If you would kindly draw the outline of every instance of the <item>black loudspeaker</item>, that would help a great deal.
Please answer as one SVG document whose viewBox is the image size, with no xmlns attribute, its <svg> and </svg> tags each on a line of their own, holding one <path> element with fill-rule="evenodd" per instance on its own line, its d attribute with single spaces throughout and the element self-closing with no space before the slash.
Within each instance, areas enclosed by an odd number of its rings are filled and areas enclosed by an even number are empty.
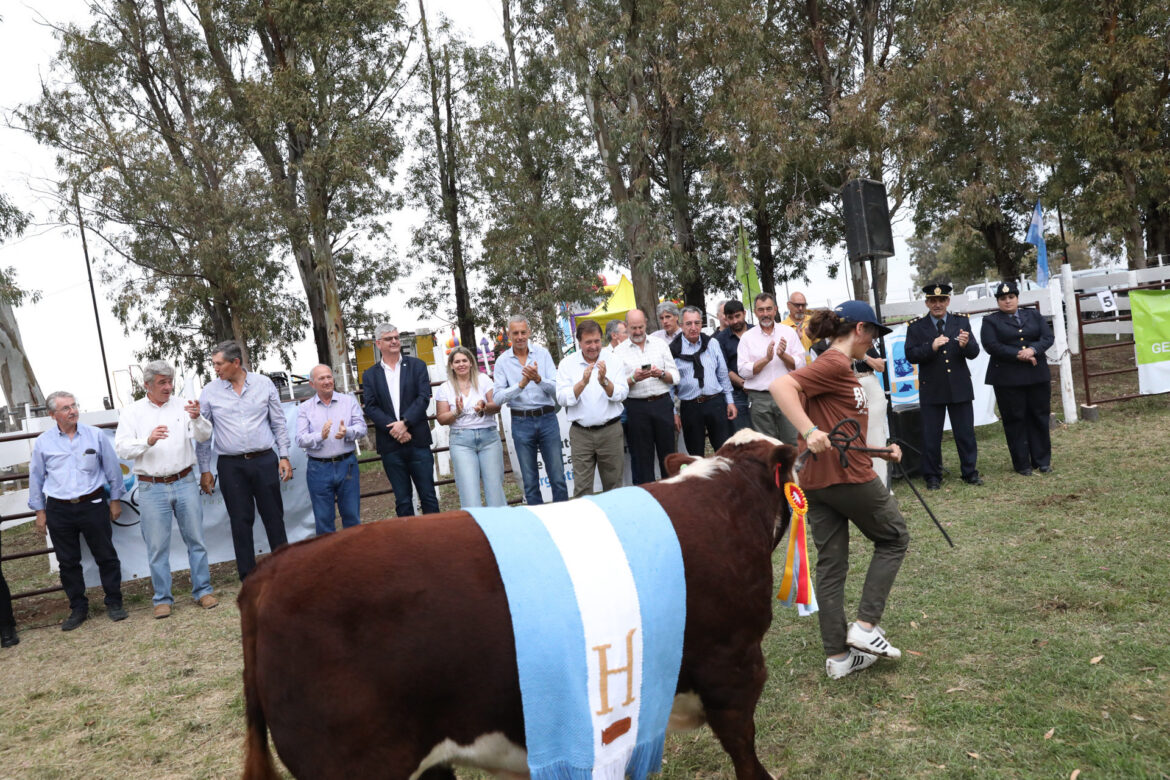
<svg viewBox="0 0 1170 780">
<path fill-rule="evenodd" d="M 895 254 L 886 191 L 883 183 L 873 180 L 857 179 L 846 183 L 842 190 L 847 245 L 850 261 L 858 261 L 868 258 L 893 256 Z"/>
<path fill-rule="evenodd" d="M 911 447 L 904 447 L 901 466 L 908 476 L 914 476 L 919 474 L 921 470 L 921 458 L 917 450 L 922 446 L 922 424 L 920 410 L 918 404 L 911 404 L 893 409 L 890 415 L 891 437 L 906 443 Z M 898 464 L 890 463 L 889 467 L 892 475 L 897 473 Z"/>
</svg>

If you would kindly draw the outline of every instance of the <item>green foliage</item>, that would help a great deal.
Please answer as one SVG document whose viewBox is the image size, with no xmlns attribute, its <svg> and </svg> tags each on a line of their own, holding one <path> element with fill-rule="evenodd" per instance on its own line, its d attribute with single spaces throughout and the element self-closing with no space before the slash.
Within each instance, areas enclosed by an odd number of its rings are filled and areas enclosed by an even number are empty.
<svg viewBox="0 0 1170 780">
<path fill-rule="evenodd" d="M 168 356 L 187 366 L 204 366 L 210 346 L 228 337 L 242 341 L 257 359 L 273 351 L 288 361 L 292 344 L 299 340 L 305 326 L 302 305 L 282 291 L 289 277 L 280 257 L 273 254 L 272 206 L 266 181 L 242 138 L 229 122 L 192 17 L 165 3 L 94 3 L 89 28 L 70 26 L 58 30 L 60 48 L 52 67 L 56 77 L 37 103 L 22 109 L 19 116 L 40 141 L 58 148 L 60 219 L 76 224 L 83 219 L 87 231 L 100 237 L 104 251 L 103 280 L 117 289 L 111 305 L 126 331 L 141 332 L 147 343 L 139 358 Z"/>
<path fill-rule="evenodd" d="M 0 193 L 0 243 L 12 237 L 19 236 L 27 226 L 29 220 L 28 215 L 12 204 L 5 194 Z M 34 302 L 39 299 L 39 294 L 25 292 L 17 285 L 15 269 L 0 267 L 0 303 L 16 306 L 20 305 L 26 297 Z"/>
</svg>

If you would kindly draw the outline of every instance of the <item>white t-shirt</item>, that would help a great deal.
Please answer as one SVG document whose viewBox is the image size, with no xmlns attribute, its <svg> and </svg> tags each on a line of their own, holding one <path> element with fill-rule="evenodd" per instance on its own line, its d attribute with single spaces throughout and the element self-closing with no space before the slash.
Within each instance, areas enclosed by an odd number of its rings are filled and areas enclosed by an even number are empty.
<svg viewBox="0 0 1170 780">
<path fill-rule="evenodd" d="M 450 426 L 452 430 L 488 429 L 496 427 L 496 417 L 494 413 L 481 416 L 474 410 L 479 401 L 487 401 L 486 395 L 493 387 L 492 380 L 483 373 L 479 373 L 478 380 L 478 390 L 473 384 L 467 394 L 463 396 L 463 411 Z M 456 399 L 459 394 L 457 388 L 449 380 L 436 388 L 435 395 L 436 402 L 442 401 L 448 403 L 452 412 L 456 411 Z"/>
</svg>

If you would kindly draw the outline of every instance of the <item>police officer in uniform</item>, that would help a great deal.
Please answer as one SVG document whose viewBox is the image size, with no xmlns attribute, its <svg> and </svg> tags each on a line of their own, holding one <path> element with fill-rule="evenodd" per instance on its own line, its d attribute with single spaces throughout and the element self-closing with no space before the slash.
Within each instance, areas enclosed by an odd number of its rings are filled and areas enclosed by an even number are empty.
<svg viewBox="0 0 1170 780">
<path fill-rule="evenodd" d="M 974 431 L 973 401 L 974 395 L 967 361 L 974 359 L 979 353 L 979 345 L 970 332 L 970 323 L 966 316 L 947 312 L 952 286 L 936 282 L 923 288 L 929 313 L 908 324 L 905 341 L 905 354 L 908 361 L 918 365 L 920 407 L 923 430 L 922 470 L 927 489 L 939 490 L 942 470 L 941 443 L 945 416 L 949 414 L 961 466 L 961 476 L 965 483 L 982 486 L 983 481 L 976 467 L 977 447 Z"/>
<path fill-rule="evenodd" d="M 1045 354 L 1053 344 L 1054 336 L 1050 325 L 1037 310 L 1030 308 L 1019 309 L 1018 290 L 1016 282 L 1006 281 L 995 287 L 998 311 L 984 317 L 981 332 L 981 341 L 989 356 L 985 382 L 993 386 L 1014 470 L 1024 476 L 1031 476 L 1034 468 L 1043 473 L 1051 472 L 1050 417 L 1051 377 Z"/>
</svg>

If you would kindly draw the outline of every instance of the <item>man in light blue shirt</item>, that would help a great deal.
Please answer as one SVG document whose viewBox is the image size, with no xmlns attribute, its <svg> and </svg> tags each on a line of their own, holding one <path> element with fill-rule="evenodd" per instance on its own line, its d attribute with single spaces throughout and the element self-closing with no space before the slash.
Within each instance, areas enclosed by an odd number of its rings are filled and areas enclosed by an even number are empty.
<svg viewBox="0 0 1170 780">
<path fill-rule="evenodd" d="M 549 352 L 540 346 L 530 343 L 530 327 L 526 316 L 514 315 L 508 322 L 510 348 L 502 353 L 495 363 L 493 397 L 495 403 L 509 406 L 513 441 L 520 466 L 526 502 L 530 505 L 543 503 L 537 459 L 538 449 L 544 461 L 554 501 L 563 501 L 568 499 L 556 398 L 556 367 Z"/>
<path fill-rule="evenodd" d="M 210 471 L 212 450 L 217 456 L 218 476 L 230 522 L 239 577 L 241 582 L 255 566 L 253 528 L 258 510 L 272 551 L 287 543 L 280 483 L 291 478 L 293 470 L 288 459 L 289 443 L 285 417 L 276 388 L 268 377 L 242 368 L 242 350 L 233 340 L 215 346 L 212 363 L 218 379 L 208 384 L 200 396 L 201 415 L 213 426 L 213 440 L 196 444 L 203 493 L 211 494 L 216 480 Z"/>
<path fill-rule="evenodd" d="M 112 541 L 112 524 L 121 514 L 121 498 L 126 493 L 120 465 L 110 438 L 97 429 L 79 422 L 79 409 L 71 393 L 59 391 L 48 395 L 46 405 L 56 425 L 42 433 L 35 441 L 29 468 L 29 508 L 36 512 L 36 528 L 49 535 L 58 560 L 62 585 L 70 601 L 71 615 L 62 623 L 62 631 L 74 630 L 88 618 L 88 602 L 81 562 L 80 538 L 84 537 L 99 570 L 109 619 L 119 622 L 128 616 L 123 606 L 121 587 L 121 566 Z M 104 489 L 107 485 L 110 498 L 107 504 Z"/>
<path fill-rule="evenodd" d="M 297 407 L 297 444 L 305 450 L 308 458 L 306 478 L 313 510 L 317 535 L 335 531 L 335 503 L 345 528 L 360 525 L 360 475 L 355 442 L 368 433 L 363 411 L 353 395 L 335 392 L 333 373 L 328 365 L 318 365 L 310 371 L 310 382 L 316 393 Z"/>
<path fill-rule="evenodd" d="M 677 392 L 680 403 L 680 418 L 685 444 L 689 454 L 700 457 L 704 454 L 704 434 L 709 439 L 714 451 L 718 450 L 731 435 L 731 421 L 737 417 L 737 410 L 723 352 L 719 342 L 701 332 L 703 318 L 701 310 L 693 306 L 687 306 L 682 311 L 682 336 L 670 343 L 670 350 L 676 361 L 680 374 Z"/>
</svg>

